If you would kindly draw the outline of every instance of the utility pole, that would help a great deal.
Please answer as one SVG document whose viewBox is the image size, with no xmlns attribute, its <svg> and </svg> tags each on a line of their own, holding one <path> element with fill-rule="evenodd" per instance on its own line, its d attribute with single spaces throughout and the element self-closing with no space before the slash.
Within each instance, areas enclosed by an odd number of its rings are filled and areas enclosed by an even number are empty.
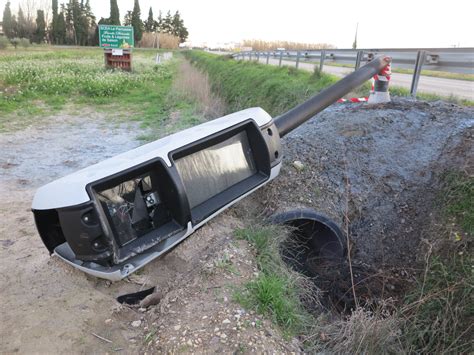
<svg viewBox="0 0 474 355">
<path fill-rule="evenodd" d="M 358 24 L 357 22 L 356 28 L 355 37 L 352 47 L 352 49 L 357 49 L 357 40 L 358 28 Z"/>
</svg>

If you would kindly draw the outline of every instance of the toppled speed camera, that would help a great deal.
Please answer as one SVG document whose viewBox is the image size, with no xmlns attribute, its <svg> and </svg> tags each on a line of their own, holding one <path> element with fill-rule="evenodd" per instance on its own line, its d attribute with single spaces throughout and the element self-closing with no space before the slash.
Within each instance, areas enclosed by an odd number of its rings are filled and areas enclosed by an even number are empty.
<svg viewBox="0 0 474 355">
<path fill-rule="evenodd" d="M 41 187 L 35 195 L 32 207 L 38 232 L 48 250 L 73 266 L 89 274 L 114 281 L 122 279 L 173 247 L 209 220 L 236 202 L 276 177 L 280 172 L 282 155 L 280 141 L 282 137 L 385 68 L 391 62 L 389 57 L 378 57 L 322 92 L 274 119 L 261 108 L 252 108 L 213 120 L 166 137 L 86 168 Z"/>
<path fill-rule="evenodd" d="M 40 188 L 35 195 L 32 208 L 39 233 L 48 250 L 79 269 L 95 276 L 112 280 L 119 280 L 149 262 L 181 241 L 211 218 L 278 175 L 281 164 L 280 137 L 271 117 L 262 109 L 252 108 L 210 121 L 142 146 L 66 176 Z"/>
</svg>

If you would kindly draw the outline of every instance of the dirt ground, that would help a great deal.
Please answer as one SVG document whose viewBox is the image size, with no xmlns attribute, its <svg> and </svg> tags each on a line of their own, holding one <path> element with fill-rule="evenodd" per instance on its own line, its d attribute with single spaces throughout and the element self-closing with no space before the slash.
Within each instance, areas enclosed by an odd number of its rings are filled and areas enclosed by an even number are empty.
<svg viewBox="0 0 474 355">
<path fill-rule="evenodd" d="M 355 264 L 365 265 L 365 270 L 383 270 L 408 280 L 412 279 L 420 245 L 432 230 L 438 180 L 441 173 L 448 169 L 473 170 L 474 144 L 474 110 L 440 102 L 430 103 L 396 100 L 390 104 L 373 108 L 362 105 L 335 105 L 284 138 L 284 168 L 277 180 L 209 223 L 169 253 L 148 265 L 138 274 L 114 284 L 90 277 L 49 256 L 36 232 L 30 207 L 35 188 L 53 179 L 139 145 L 134 137 L 142 133 L 137 126 L 111 123 L 96 114 L 53 116 L 48 124 L 40 123 L 16 132 L 0 134 L 0 186 L 2 223 L 0 229 L 0 351 L 7 353 L 72 353 L 233 352 L 300 352 L 297 340 L 285 339 L 273 325 L 232 301 L 232 293 L 236 286 L 258 274 L 250 246 L 233 238 L 233 231 L 242 225 L 241 212 L 250 204 L 259 208 L 263 216 L 294 207 L 311 207 L 330 217 L 344 228 L 344 219 L 347 214 Z M 159 305 L 144 309 L 119 305 L 115 300 L 118 295 L 155 286 L 165 295 Z M 296 159 L 303 163 L 302 171 L 291 165 Z"/>
</svg>

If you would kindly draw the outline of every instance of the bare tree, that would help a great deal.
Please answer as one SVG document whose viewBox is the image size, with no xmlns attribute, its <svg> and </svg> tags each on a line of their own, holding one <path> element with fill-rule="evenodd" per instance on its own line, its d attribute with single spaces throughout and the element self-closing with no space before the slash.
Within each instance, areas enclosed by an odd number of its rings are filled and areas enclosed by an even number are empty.
<svg viewBox="0 0 474 355">
<path fill-rule="evenodd" d="M 26 18 L 28 22 L 33 22 L 35 18 L 36 10 L 37 12 L 37 7 L 36 0 L 23 0 L 21 4 L 21 5 L 24 10 L 25 14 L 25 18 Z"/>
</svg>

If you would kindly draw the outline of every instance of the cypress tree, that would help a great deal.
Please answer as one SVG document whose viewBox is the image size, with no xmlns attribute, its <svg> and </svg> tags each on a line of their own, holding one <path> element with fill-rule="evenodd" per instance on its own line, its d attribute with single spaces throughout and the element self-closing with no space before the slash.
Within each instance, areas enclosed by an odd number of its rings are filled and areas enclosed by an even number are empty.
<svg viewBox="0 0 474 355">
<path fill-rule="evenodd" d="M 75 31 L 73 20 L 73 11 L 74 5 L 73 0 L 69 0 L 69 2 L 65 4 L 64 12 L 66 28 L 66 35 L 65 44 L 77 44 L 76 36 Z"/>
<path fill-rule="evenodd" d="M 51 39 L 52 43 L 57 44 L 58 44 L 58 1 L 56 0 L 52 0 L 52 14 L 51 33 Z"/>
<path fill-rule="evenodd" d="M 76 37 L 76 44 L 80 45 L 84 45 L 86 44 L 88 28 L 88 24 L 87 20 L 84 15 L 84 10 L 83 12 L 84 7 L 83 0 L 79 4 L 78 0 L 73 0 L 73 10 L 72 14 L 74 30 Z"/>
<path fill-rule="evenodd" d="M 149 11 L 148 18 L 145 23 L 145 31 L 148 32 L 154 32 L 156 28 L 155 23 L 156 25 L 156 23 L 153 18 L 153 14 L 152 7 L 150 7 Z"/>
<path fill-rule="evenodd" d="M 53 13 L 53 18 L 51 22 L 51 42 L 55 44 L 58 44 L 58 0 L 53 0 L 51 5 L 51 9 Z"/>
<path fill-rule="evenodd" d="M 120 18 L 119 9 L 117 4 L 117 0 L 111 0 L 110 3 L 110 13 L 109 24 L 112 25 L 120 25 Z"/>
<path fill-rule="evenodd" d="M 43 42 L 45 37 L 46 31 L 46 27 L 44 15 L 44 11 L 42 10 L 37 10 L 36 27 L 35 36 L 34 34 L 35 42 L 39 44 Z"/>
<path fill-rule="evenodd" d="M 141 39 L 143 34 L 143 23 L 140 17 L 141 15 L 140 9 L 139 2 L 138 0 L 135 0 L 134 5 L 133 11 L 132 12 L 131 23 L 133 27 L 134 31 L 134 37 L 136 46 Z"/>
<path fill-rule="evenodd" d="M 21 38 L 26 38 L 28 35 L 27 22 L 23 12 L 21 6 L 19 6 L 18 15 L 18 21 L 17 36 Z"/>
<path fill-rule="evenodd" d="M 57 18 L 56 33 L 56 38 L 57 44 L 65 44 L 66 42 L 66 23 L 64 13 L 64 11 L 61 11 L 58 16 Z"/>
<path fill-rule="evenodd" d="M 16 31 L 15 26 L 10 7 L 10 2 L 8 1 L 5 6 L 3 14 L 3 31 L 7 38 L 14 38 L 16 34 Z"/>
<path fill-rule="evenodd" d="M 89 0 L 86 0 L 86 2 L 84 6 L 83 13 L 87 21 L 87 26 L 88 30 L 86 34 L 87 38 L 87 45 L 95 45 L 95 31 L 97 27 L 96 20 L 96 18 L 92 11 Z"/>
</svg>

